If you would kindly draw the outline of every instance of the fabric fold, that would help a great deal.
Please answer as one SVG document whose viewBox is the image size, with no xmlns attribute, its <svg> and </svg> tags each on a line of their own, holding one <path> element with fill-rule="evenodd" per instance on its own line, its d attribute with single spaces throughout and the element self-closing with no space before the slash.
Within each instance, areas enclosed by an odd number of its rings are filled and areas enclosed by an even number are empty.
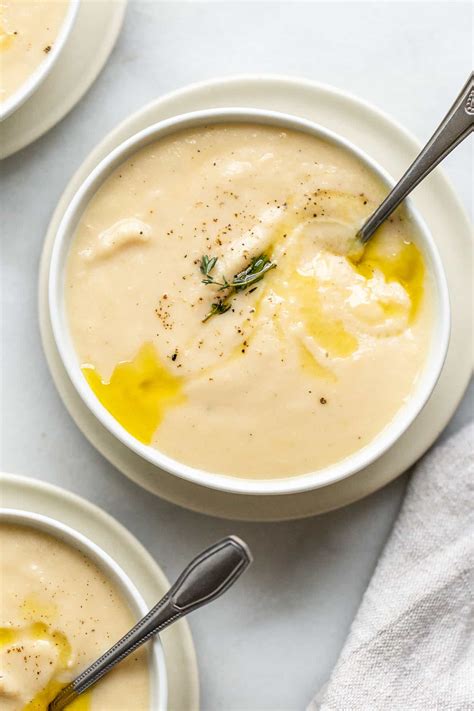
<svg viewBox="0 0 474 711">
<path fill-rule="evenodd" d="M 328 681 L 308 707 L 308 711 L 356 711 L 360 709 L 375 711 L 428 711 L 436 709 L 447 711 L 468 711 L 474 708 L 474 587 L 473 571 L 474 549 L 474 424 L 469 424 L 444 443 L 433 448 L 418 464 L 409 483 L 402 508 L 367 589 L 339 659 Z"/>
</svg>

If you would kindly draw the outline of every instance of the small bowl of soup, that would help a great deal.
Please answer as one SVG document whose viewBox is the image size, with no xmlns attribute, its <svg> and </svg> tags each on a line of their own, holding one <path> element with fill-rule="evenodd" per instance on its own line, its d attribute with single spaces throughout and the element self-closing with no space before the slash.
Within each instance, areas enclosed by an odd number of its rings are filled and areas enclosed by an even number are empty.
<svg viewBox="0 0 474 711">
<path fill-rule="evenodd" d="M 59 353 L 76 390 L 98 420 L 126 446 L 153 464 L 189 481 L 225 491 L 252 494 L 292 493 L 323 486 L 354 474 L 381 456 L 408 428 L 427 401 L 441 371 L 448 345 L 450 313 L 445 277 L 436 246 L 423 220 L 408 202 L 385 223 L 356 260 L 353 251 L 355 233 L 387 193 L 394 181 L 362 151 L 323 127 L 297 117 L 251 109 L 215 109 L 172 118 L 145 129 L 118 147 L 93 170 L 69 205 L 56 235 L 50 270 L 49 297 L 52 326 Z"/>
<path fill-rule="evenodd" d="M 0 513 L 0 601 L 0 707 L 5 711 L 22 711 L 28 709 L 47 711 L 48 705 L 61 690 L 124 635 L 149 609 L 133 582 L 109 555 L 80 533 L 61 523 L 43 515 L 20 510 L 2 509 Z M 159 641 L 156 637 L 152 643 L 136 651 L 79 698 L 71 707 L 83 711 L 126 708 L 142 711 L 164 710 L 166 706 L 166 672 L 163 651 Z"/>
<path fill-rule="evenodd" d="M 0 121 L 5 119 L 24 103 L 39 87 L 60 57 L 62 49 L 67 41 L 75 22 L 80 0 L 2 0 L 0 7 Z"/>
</svg>

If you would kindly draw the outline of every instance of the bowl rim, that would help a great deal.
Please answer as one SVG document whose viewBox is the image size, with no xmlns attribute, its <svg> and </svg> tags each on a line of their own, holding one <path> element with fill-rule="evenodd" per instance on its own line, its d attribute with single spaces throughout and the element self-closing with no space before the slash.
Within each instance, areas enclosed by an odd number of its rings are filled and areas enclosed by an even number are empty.
<svg viewBox="0 0 474 711">
<path fill-rule="evenodd" d="M 0 123 L 8 118 L 24 103 L 32 96 L 36 91 L 46 78 L 52 69 L 61 53 L 66 42 L 69 37 L 75 22 L 81 0 L 68 0 L 69 6 L 51 50 L 34 70 L 9 98 L 0 104 Z"/>
<path fill-rule="evenodd" d="M 141 594 L 131 579 L 114 559 L 97 544 L 89 538 L 72 527 L 44 514 L 16 508 L 9 508 L 1 507 L 0 512 L 0 524 L 13 524 L 33 528 L 48 534 L 69 546 L 78 550 L 93 561 L 119 590 L 126 600 L 134 615 L 138 618 L 145 615 L 149 609 Z M 150 648 L 149 662 L 150 682 L 150 710 L 163 711 L 167 708 L 167 683 L 166 662 L 161 642 L 158 636 L 154 636 Z"/>
<path fill-rule="evenodd" d="M 126 446 L 148 462 L 194 484 L 230 493 L 256 495 L 294 494 L 326 486 L 351 476 L 380 458 L 398 439 L 413 422 L 426 403 L 439 377 L 447 352 L 450 330 L 450 310 L 447 284 L 440 256 L 426 223 L 414 208 L 409 197 L 405 202 L 406 210 L 416 227 L 433 285 L 433 329 L 431 343 L 425 365 L 413 391 L 391 421 L 366 446 L 334 464 L 319 470 L 275 479 L 250 479 L 205 471 L 182 463 L 152 447 L 141 443 L 128 433 L 102 405 L 88 385 L 81 371 L 68 329 L 64 303 L 64 267 L 74 233 L 83 210 L 98 188 L 114 169 L 140 148 L 163 137 L 188 128 L 223 123 L 245 123 L 275 126 L 310 134 L 343 148 L 356 157 L 389 188 L 395 184 L 391 176 L 363 151 L 338 134 L 310 120 L 272 110 L 233 107 L 229 108 L 207 109 L 182 114 L 154 123 L 129 137 L 104 157 L 89 174 L 74 195 L 64 213 L 56 233 L 49 266 L 48 287 L 49 311 L 53 335 L 60 357 L 70 380 L 84 403 L 107 430 Z"/>
</svg>

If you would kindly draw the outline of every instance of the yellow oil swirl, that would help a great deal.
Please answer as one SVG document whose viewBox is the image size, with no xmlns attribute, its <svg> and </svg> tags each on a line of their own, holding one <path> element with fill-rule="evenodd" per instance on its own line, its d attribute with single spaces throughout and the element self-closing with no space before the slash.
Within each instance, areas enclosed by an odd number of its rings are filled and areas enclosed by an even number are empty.
<svg viewBox="0 0 474 711">
<path fill-rule="evenodd" d="M 296 306 L 296 316 L 302 320 L 306 333 L 331 357 L 346 358 L 352 355 L 359 347 L 358 338 L 348 330 L 342 319 L 333 317 L 324 306 L 324 294 L 318 288 L 318 279 L 312 275 L 303 275 L 298 270 L 301 246 L 300 242 L 289 245 L 284 259 L 279 260 L 279 269 L 274 272 L 271 277 L 274 290 L 288 303 Z M 367 280 L 371 279 L 376 271 L 380 272 L 387 283 L 396 282 L 402 286 L 410 300 L 410 323 L 416 316 L 423 298 L 425 274 L 425 266 L 421 252 L 413 242 L 405 241 L 390 247 L 378 236 L 369 243 L 358 259 L 347 258 L 353 269 Z M 314 355 L 304 344 L 300 344 L 300 361 L 303 368 L 320 377 L 327 377 L 331 372 L 326 366 L 321 364 Z M 386 301 L 378 301 L 384 318 L 401 317 L 404 312 L 404 306 L 394 300 Z"/>
<path fill-rule="evenodd" d="M 332 357 L 348 357 L 358 348 L 358 339 L 345 328 L 343 321 L 330 316 L 324 308 L 323 299 L 317 288 L 317 279 L 312 275 L 306 276 L 297 271 L 303 245 L 300 238 L 295 241 L 290 237 L 296 224 L 298 227 L 298 221 L 292 223 L 288 221 L 279 230 L 273 242 L 271 254 L 277 258 L 278 266 L 268 281 L 275 292 L 291 308 L 295 309 L 295 314 L 304 324 L 306 332 L 314 341 Z M 329 368 L 321 364 L 304 343 L 300 341 L 299 348 L 301 366 L 316 376 L 333 379 L 333 375 Z M 289 233 L 290 239 L 285 248 L 285 255 L 281 258 L 277 257 L 278 250 L 284 244 L 283 240 Z"/>
<path fill-rule="evenodd" d="M 66 684 L 58 680 L 58 676 L 67 669 L 72 655 L 72 648 L 66 636 L 58 630 L 53 630 L 46 624 L 42 622 L 35 622 L 24 628 L 0 627 L 0 647 L 10 646 L 16 644 L 20 645 L 25 639 L 46 641 L 54 645 L 58 654 L 54 675 L 46 685 L 24 706 L 22 711 L 47 711 L 49 704 Z M 68 706 L 68 711 L 90 711 L 91 692 L 86 692 Z"/>
<path fill-rule="evenodd" d="M 48 711 L 48 707 L 50 703 L 63 688 L 66 684 L 53 680 L 43 689 L 24 707 L 22 711 Z M 87 691 L 82 694 L 74 701 L 67 705 L 67 711 L 90 711 L 91 707 L 91 692 Z"/>
<path fill-rule="evenodd" d="M 7 50 L 12 43 L 14 38 L 14 33 L 9 31 L 5 27 L 3 17 L 2 18 L 3 12 L 0 6 L 0 51 Z"/>
<path fill-rule="evenodd" d="M 411 301 L 410 313 L 411 322 L 416 317 L 421 303 L 424 291 L 425 267 L 421 252 L 413 242 L 403 242 L 398 250 L 384 252 L 378 239 L 374 238 L 365 248 L 361 258 L 353 263 L 353 267 L 356 271 L 367 279 L 371 278 L 377 269 L 384 275 L 386 282 L 397 282 L 404 288 Z M 383 304 L 385 315 L 396 315 L 391 311 L 398 308 L 397 304 Z"/>
<path fill-rule="evenodd" d="M 301 368 L 312 376 L 318 379 L 323 379 L 334 382 L 337 379 L 333 372 L 327 367 L 322 365 L 304 342 L 300 340 L 299 345 L 299 355 Z"/>
<path fill-rule="evenodd" d="M 153 344 L 145 343 L 133 360 L 119 363 L 115 368 L 109 382 L 104 382 L 93 366 L 83 366 L 82 370 L 91 388 L 101 403 L 124 428 L 137 439 L 146 444 L 150 444 L 157 428 L 161 422 L 168 407 L 177 405 L 184 401 L 182 379 L 173 374 L 160 362 Z"/>
<path fill-rule="evenodd" d="M 46 602 L 35 595 L 29 595 L 24 598 L 20 606 L 21 611 L 25 620 L 31 621 L 46 620 L 52 621 L 58 612 L 57 607 L 54 603 L 50 601 Z"/>
<path fill-rule="evenodd" d="M 17 633 L 16 629 L 7 627 L 2 627 L 4 628 L 0 628 L 0 647 L 7 646 L 15 642 L 17 638 Z"/>
<path fill-rule="evenodd" d="M 332 357 L 339 357 L 344 358 L 350 356 L 358 347 L 358 339 L 346 329 L 342 320 L 330 316 L 325 312 L 321 296 L 316 289 L 317 281 L 313 276 L 304 276 L 296 272 L 292 280 L 291 290 L 298 303 L 300 312 L 308 334 Z"/>
</svg>

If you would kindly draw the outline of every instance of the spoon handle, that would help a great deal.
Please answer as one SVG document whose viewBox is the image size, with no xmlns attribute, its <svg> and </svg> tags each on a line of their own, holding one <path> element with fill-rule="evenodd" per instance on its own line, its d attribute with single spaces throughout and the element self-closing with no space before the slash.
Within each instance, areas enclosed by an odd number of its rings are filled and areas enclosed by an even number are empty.
<svg viewBox="0 0 474 711">
<path fill-rule="evenodd" d="M 380 225 L 418 184 L 466 137 L 474 130 L 474 73 L 472 73 L 445 117 L 431 138 L 412 164 L 381 204 L 369 218 L 358 232 L 358 239 L 365 244 Z"/>
<path fill-rule="evenodd" d="M 184 570 L 169 591 L 130 631 L 71 683 L 62 690 L 49 705 L 48 711 L 59 711 L 94 684 L 114 666 L 153 636 L 175 621 L 196 609 L 214 600 L 228 589 L 252 562 L 252 556 L 246 544 L 234 535 L 221 540 L 198 555 Z"/>
</svg>

